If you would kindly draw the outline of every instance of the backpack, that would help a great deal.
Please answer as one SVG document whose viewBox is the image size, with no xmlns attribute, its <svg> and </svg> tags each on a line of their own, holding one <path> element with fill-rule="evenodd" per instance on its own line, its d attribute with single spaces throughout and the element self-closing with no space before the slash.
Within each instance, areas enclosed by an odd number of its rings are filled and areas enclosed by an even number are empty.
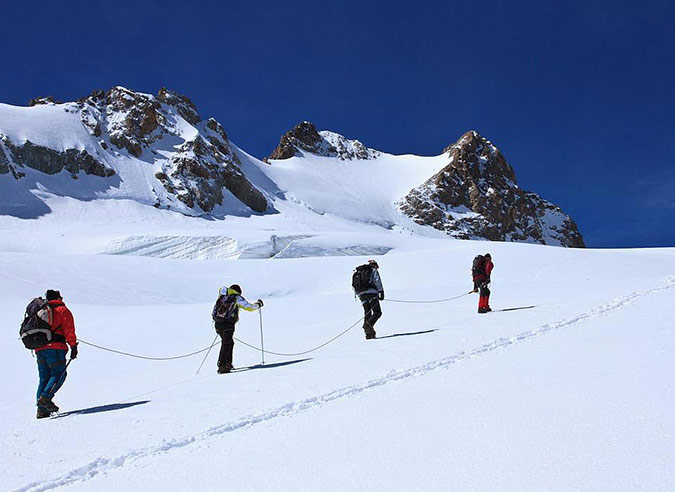
<svg viewBox="0 0 675 492">
<path fill-rule="evenodd" d="M 485 268 L 486 262 L 486 258 L 482 255 L 478 255 L 473 259 L 472 270 L 472 276 L 485 276 L 486 274 Z"/>
<path fill-rule="evenodd" d="M 212 318 L 216 321 L 232 321 L 236 322 L 238 317 L 237 300 L 237 295 L 220 295 L 215 304 L 212 313 Z"/>
<path fill-rule="evenodd" d="M 34 350 L 42 347 L 52 342 L 65 342 L 65 336 L 53 333 L 52 325 L 53 319 L 53 307 L 65 305 L 61 304 L 50 305 L 45 299 L 39 297 L 32 300 L 25 309 L 25 316 L 19 331 L 20 338 L 27 349 Z"/>
<path fill-rule="evenodd" d="M 359 293 L 368 289 L 368 288 L 375 287 L 374 283 L 372 281 L 372 266 L 365 264 L 367 265 L 361 265 L 357 267 L 352 276 L 352 286 L 355 292 Z"/>
</svg>

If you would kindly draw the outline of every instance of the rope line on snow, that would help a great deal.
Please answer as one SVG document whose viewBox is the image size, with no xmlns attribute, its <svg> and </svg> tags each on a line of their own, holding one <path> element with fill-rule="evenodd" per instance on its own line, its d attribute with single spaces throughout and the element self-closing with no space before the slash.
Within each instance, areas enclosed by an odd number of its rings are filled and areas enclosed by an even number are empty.
<svg viewBox="0 0 675 492">
<path fill-rule="evenodd" d="M 266 350 L 263 352 L 275 355 L 288 357 L 293 356 L 298 356 L 307 354 L 315 351 L 331 343 L 339 338 L 351 330 L 359 324 L 365 317 L 361 317 L 361 318 L 344 331 L 327 341 L 323 343 L 318 346 L 306 351 L 294 353 L 287 353 L 277 352 Z M 235 337 L 234 338 L 236 341 L 248 347 L 262 352 L 261 348 L 254 346 Z"/>
<path fill-rule="evenodd" d="M 174 360 L 186 358 L 194 356 L 204 352 L 210 349 L 217 344 L 215 343 L 210 346 L 200 350 L 187 354 L 177 356 L 163 357 L 152 357 L 134 354 L 109 348 L 94 344 L 95 343 L 88 342 L 82 339 L 78 339 L 78 342 L 90 346 L 106 351 L 130 357 L 135 358 L 146 360 L 159 361 Z"/>
<path fill-rule="evenodd" d="M 407 303 L 439 303 L 446 302 L 460 298 L 474 293 L 473 290 L 466 293 L 456 296 L 450 298 L 435 300 L 407 300 L 389 299 L 385 298 L 383 302 Z"/>
<path fill-rule="evenodd" d="M 109 352 L 125 356 L 144 360 L 157 361 L 177 360 L 194 356 L 211 350 L 215 346 L 222 342 L 216 341 L 207 347 L 190 353 L 176 356 L 162 357 L 153 357 L 140 355 L 113 349 L 95 344 L 79 338 L 80 343 Z M 356 327 L 366 317 L 361 317 L 359 320 L 337 335 L 317 346 L 311 349 L 305 351 L 293 353 L 277 352 L 269 350 L 264 350 L 264 353 L 285 357 L 291 357 L 309 354 L 324 347 L 338 339 Z M 411 300 L 383 299 L 387 302 L 402 303 L 437 303 L 446 302 L 461 298 L 474 292 L 472 291 L 453 297 L 445 299 L 433 300 Z M 243 345 L 263 353 L 261 348 L 234 337 L 232 338 Z"/>
</svg>

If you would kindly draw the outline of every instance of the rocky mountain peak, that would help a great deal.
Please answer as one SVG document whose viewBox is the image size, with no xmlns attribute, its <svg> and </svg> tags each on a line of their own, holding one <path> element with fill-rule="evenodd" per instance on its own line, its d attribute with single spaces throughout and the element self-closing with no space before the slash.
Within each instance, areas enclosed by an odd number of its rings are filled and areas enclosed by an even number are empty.
<svg viewBox="0 0 675 492">
<path fill-rule="evenodd" d="M 224 128 L 214 118 L 203 123 L 194 104 L 189 98 L 166 88 L 160 89 L 157 96 L 137 92 L 118 85 L 107 91 L 98 90 L 78 101 L 53 108 L 77 118 L 92 137 L 91 141 L 79 142 L 77 148 L 51 148 L 34 145 L 30 140 L 13 142 L 7 137 L 0 134 L 0 174 L 11 172 L 19 180 L 25 175 L 20 169 L 26 167 L 48 174 L 57 174 L 66 168 L 76 180 L 80 171 L 103 177 L 114 176 L 115 161 L 130 159 L 141 173 L 148 173 L 155 206 L 178 209 L 186 213 L 210 212 L 223 203 L 228 192 L 255 212 L 265 212 L 269 207 L 267 199 L 244 175 L 238 155 L 233 151 Z M 31 105 L 57 105 L 53 98 L 39 98 L 31 101 Z"/>
<path fill-rule="evenodd" d="M 503 186 L 516 183 L 516 177 L 514 171 L 497 147 L 473 129 L 464 134 L 454 143 L 446 147 L 444 151 L 450 158 L 450 164 L 459 171 L 469 175 L 476 181 L 483 180 Z"/>
<path fill-rule="evenodd" d="M 412 190 L 399 203 L 400 210 L 419 224 L 428 225 L 461 239 L 484 238 L 491 240 L 537 242 L 543 244 L 557 244 L 570 247 L 584 247 L 583 239 L 574 221 L 559 208 L 535 194 L 520 189 L 516 183 L 515 172 L 497 147 L 477 132 L 473 130 L 464 134 L 453 144 L 445 148 L 449 161 L 443 169 L 420 186 Z"/>
<path fill-rule="evenodd" d="M 298 124 L 290 131 L 283 135 L 278 146 L 264 161 L 287 159 L 306 152 L 325 157 L 336 157 L 342 160 L 372 159 L 378 156 L 379 152 L 369 149 L 357 140 L 350 140 L 339 134 L 328 131 L 318 131 L 313 123 L 305 121 Z"/>
<path fill-rule="evenodd" d="M 198 113 L 196 105 L 187 97 L 164 87 L 159 90 L 157 98 L 165 104 L 175 107 L 183 118 L 191 124 L 195 125 L 201 121 L 201 118 Z"/>
</svg>

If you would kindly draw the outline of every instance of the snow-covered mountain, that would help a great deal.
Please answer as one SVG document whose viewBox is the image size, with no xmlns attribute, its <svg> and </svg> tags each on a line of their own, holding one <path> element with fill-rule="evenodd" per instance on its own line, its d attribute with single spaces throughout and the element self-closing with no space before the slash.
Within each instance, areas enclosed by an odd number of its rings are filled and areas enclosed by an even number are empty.
<svg viewBox="0 0 675 492">
<path fill-rule="evenodd" d="M 0 106 L 0 214 L 33 219 L 50 211 L 49 200 L 56 196 L 81 200 L 124 199 L 188 215 L 220 218 L 266 214 L 330 216 L 351 222 L 372 224 L 389 229 L 397 228 L 432 236 L 439 231 L 459 239 L 484 239 L 583 247 L 583 240 L 573 220 L 554 205 L 535 194 L 518 188 L 513 170 L 495 146 L 475 132 L 469 132 L 438 156 L 390 155 L 330 131 L 318 131 L 312 123 L 302 121 L 282 137 L 279 145 L 264 162 L 239 149 L 230 141 L 222 125 L 214 119 L 202 120 L 194 104 L 186 97 L 163 88 L 154 96 L 116 87 L 106 92 L 98 91 L 73 103 L 59 103 L 47 98 L 33 100 L 30 107 Z"/>
<path fill-rule="evenodd" d="M 107 92 L 98 91 L 75 102 L 60 104 L 47 99 L 34 100 L 31 107 L 17 107 L 0 104 L 0 171 L 4 198 L 0 203 L 0 213 L 33 218 L 47 211 L 40 197 L 40 191 L 85 200 L 110 198 L 127 199 L 192 215 L 211 213 L 217 216 L 270 211 L 271 207 L 263 193 L 248 180 L 222 126 L 212 118 L 204 122 L 189 99 L 166 89 L 161 89 L 156 97 L 116 87 Z"/>
<path fill-rule="evenodd" d="M 449 162 L 443 169 L 420 186 L 415 188 L 400 202 L 401 210 L 420 224 L 429 225 L 460 239 L 485 238 L 496 241 L 534 242 L 572 247 L 585 247 L 584 242 L 575 222 L 559 208 L 536 194 L 522 190 L 517 184 L 515 173 L 497 147 L 475 131 L 470 131 L 444 150 Z"/>
<path fill-rule="evenodd" d="M 119 491 L 254 490 L 389 491 L 432 490 L 511 491 L 669 492 L 675 489 L 675 387 L 670 383 L 675 365 L 675 331 L 668 306 L 675 302 L 675 249 L 604 250 L 542 246 L 536 237 L 508 237 L 506 241 L 455 239 L 450 216 L 440 215 L 440 229 L 400 210 L 415 189 L 434 192 L 425 206 L 445 209 L 456 220 L 450 176 L 466 176 L 469 200 L 491 190 L 506 200 L 531 200 L 519 194 L 511 168 L 479 137 L 438 156 L 389 155 L 304 124 L 291 142 L 292 156 L 264 163 L 236 147 L 216 122 L 202 120 L 188 100 L 164 90 L 156 97 L 117 88 L 72 104 L 41 100 L 29 109 L 0 105 L 0 130 L 3 134 L 0 171 L 0 346 L 0 410 L 0 481 L 9 491 Z M 80 351 L 55 399 L 62 413 L 49 419 L 35 419 L 36 362 L 16 337 L 27 303 L 50 287 L 60 290 L 75 319 Z M 242 313 L 236 331 L 233 374 L 217 374 L 211 309 L 221 285 L 241 284 L 248 300 L 264 299 L 262 314 Z M 351 289 L 351 271 L 376 254 L 386 292 L 375 340 L 365 340 L 361 324 L 362 308 Z M 470 269 L 474 255 L 490 251 L 493 259 L 491 314 L 478 314 Z M 221 187 L 224 199 L 207 213 L 210 188 Z M 481 220 L 467 223 L 468 237 L 480 237 Z M 432 190 L 427 183 L 447 172 L 449 181 Z M 562 243 L 562 239 L 543 235 L 544 242 Z"/>
</svg>

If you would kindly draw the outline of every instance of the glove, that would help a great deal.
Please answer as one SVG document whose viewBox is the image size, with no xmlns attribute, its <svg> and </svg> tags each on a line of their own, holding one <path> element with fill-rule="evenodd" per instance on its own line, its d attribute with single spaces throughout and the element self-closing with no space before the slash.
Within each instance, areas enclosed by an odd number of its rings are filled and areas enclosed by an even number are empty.
<svg viewBox="0 0 675 492">
<path fill-rule="evenodd" d="M 77 344 L 73 346 L 72 345 L 71 350 L 70 359 L 73 360 L 77 358 L 78 353 L 78 349 Z"/>
<path fill-rule="evenodd" d="M 383 292 L 382 290 L 379 294 L 379 300 L 384 300 L 385 296 L 384 290 Z"/>
<path fill-rule="evenodd" d="M 262 300 L 258 298 L 257 303 L 260 309 L 261 308 L 262 308 L 264 304 Z"/>
</svg>

